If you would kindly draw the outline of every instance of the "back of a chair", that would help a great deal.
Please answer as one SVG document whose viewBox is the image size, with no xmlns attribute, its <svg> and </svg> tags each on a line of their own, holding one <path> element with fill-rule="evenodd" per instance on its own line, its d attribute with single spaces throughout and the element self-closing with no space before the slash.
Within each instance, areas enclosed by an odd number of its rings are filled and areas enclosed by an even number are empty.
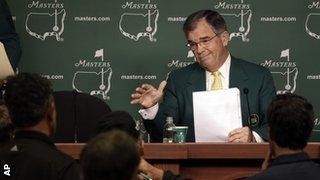
<svg viewBox="0 0 320 180">
<path fill-rule="evenodd" d="M 57 113 L 57 126 L 55 135 L 54 140 L 56 142 L 63 143 L 86 142 L 95 135 L 95 133 L 97 122 L 101 116 L 112 111 L 109 106 L 102 100 L 94 96 L 85 93 L 81 93 L 74 91 L 58 91 L 54 92 L 54 96 L 56 105 Z"/>
</svg>

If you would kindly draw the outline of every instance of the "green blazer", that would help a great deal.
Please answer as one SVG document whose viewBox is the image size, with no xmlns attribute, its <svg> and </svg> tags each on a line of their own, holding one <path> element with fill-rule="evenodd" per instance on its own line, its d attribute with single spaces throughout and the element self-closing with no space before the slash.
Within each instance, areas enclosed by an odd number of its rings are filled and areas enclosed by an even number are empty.
<svg viewBox="0 0 320 180">
<path fill-rule="evenodd" d="M 154 120 L 145 120 L 144 123 L 147 130 L 154 142 L 162 142 L 162 130 L 167 116 L 173 116 L 175 125 L 188 125 L 187 142 L 195 142 L 193 111 L 193 102 L 192 93 L 196 91 L 206 91 L 206 86 L 205 71 L 197 62 L 188 66 L 176 70 L 170 73 L 164 93 L 163 101 L 160 104 L 159 110 Z M 273 98 L 276 94 L 273 79 L 267 68 L 239 59 L 231 57 L 231 61 L 229 81 L 229 88 L 237 87 L 240 91 L 242 118 L 243 126 L 249 126 L 248 117 L 249 115 L 247 102 L 250 108 L 250 114 L 256 114 L 255 118 L 251 122 L 252 130 L 258 133 L 263 139 L 267 139 L 267 122 L 266 115 L 268 106 Z M 244 93 L 244 89 L 248 89 L 248 102 L 245 94 Z"/>
</svg>

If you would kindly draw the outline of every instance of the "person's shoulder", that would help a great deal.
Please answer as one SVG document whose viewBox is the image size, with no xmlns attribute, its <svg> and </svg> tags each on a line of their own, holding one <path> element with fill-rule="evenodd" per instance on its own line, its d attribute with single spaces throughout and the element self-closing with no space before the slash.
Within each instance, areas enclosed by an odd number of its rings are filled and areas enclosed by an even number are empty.
<svg viewBox="0 0 320 180">
<path fill-rule="evenodd" d="M 56 152 L 56 156 L 61 158 L 62 159 L 66 162 L 72 163 L 75 162 L 75 159 L 73 158 L 69 155 L 63 152 L 56 148 L 55 150 Z"/>
<path fill-rule="evenodd" d="M 55 177 L 65 176 L 64 174 L 75 174 L 79 173 L 79 166 L 77 162 L 70 156 L 59 150 L 55 145 L 45 141 L 38 139 L 31 139 L 25 138 L 23 139 L 15 139 L 13 143 L 16 147 L 16 152 L 12 152 L 13 156 L 16 154 L 20 155 L 21 159 L 28 162 L 32 162 L 32 167 L 41 167 L 45 171 L 49 171 Z"/>
<path fill-rule="evenodd" d="M 72 177 L 72 179 L 78 179 L 78 177 L 77 175 L 80 171 L 80 167 L 76 160 L 72 158 L 72 157 L 61 151 L 55 146 L 53 147 L 47 147 L 47 151 L 43 153 L 47 156 L 48 159 L 46 160 L 50 161 L 51 166 L 53 169 L 53 171 L 57 172 L 59 176 L 69 179 L 68 177 Z"/>
<path fill-rule="evenodd" d="M 267 169 L 252 176 L 247 178 L 247 180 L 269 180 L 271 179 L 278 180 L 278 178 L 277 174 L 274 174 L 274 172 L 268 168 L 269 169 Z"/>
<path fill-rule="evenodd" d="M 187 75 L 196 71 L 202 70 L 201 65 L 200 67 L 199 63 L 195 62 L 195 63 L 190 64 L 184 67 L 176 69 L 170 72 L 170 75 L 177 77 L 188 77 L 185 75 Z"/>
<path fill-rule="evenodd" d="M 16 143 L 18 147 L 18 149 L 29 152 L 29 153 L 33 154 L 39 158 L 46 160 L 58 166 L 68 166 L 74 162 L 76 161 L 70 156 L 61 151 L 54 145 L 52 145 L 46 142 L 36 139 L 23 139 L 21 140 L 17 140 Z"/>
<path fill-rule="evenodd" d="M 5 163 L 9 165 L 11 169 L 19 170 L 19 174 L 14 171 L 9 175 L 13 179 L 20 179 L 17 177 L 24 177 L 24 179 L 34 179 L 43 180 L 48 179 L 49 175 L 50 177 L 51 175 L 53 180 L 56 176 L 55 176 L 51 173 L 50 172 L 52 167 L 49 161 L 45 159 L 41 158 L 30 152 L 26 151 L 21 151 L 17 150 L 17 148 L 15 144 L 11 149 L 6 149 L 8 150 L 0 152 L 0 163 L 3 164 Z M 3 175 L 4 174 L 0 175 L 0 179 L 7 178 Z"/>
<path fill-rule="evenodd" d="M 235 63 L 239 65 L 244 69 L 251 72 L 261 72 L 259 73 L 264 72 L 269 72 L 269 70 L 265 67 L 258 64 L 256 64 L 252 62 L 238 58 L 232 56 L 232 58 L 231 58 L 234 64 Z"/>
<path fill-rule="evenodd" d="M 61 151 L 55 147 L 50 149 L 49 149 L 48 159 L 50 162 L 53 172 L 57 173 L 60 179 L 73 179 L 77 180 L 79 179 L 80 167 L 79 163 L 74 159 L 72 157 Z"/>
</svg>

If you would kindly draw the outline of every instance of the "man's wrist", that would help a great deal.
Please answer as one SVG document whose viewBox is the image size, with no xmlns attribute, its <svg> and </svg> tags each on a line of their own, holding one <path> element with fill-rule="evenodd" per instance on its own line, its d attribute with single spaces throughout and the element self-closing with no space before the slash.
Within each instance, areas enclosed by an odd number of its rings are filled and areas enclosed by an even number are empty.
<svg viewBox="0 0 320 180">
<path fill-rule="evenodd" d="M 158 111 L 159 107 L 158 103 L 155 104 L 155 105 L 149 108 L 145 109 L 141 109 L 139 110 L 139 114 L 141 115 L 143 119 L 148 120 L 153 120 L 155 117 Z"/>
</svg>

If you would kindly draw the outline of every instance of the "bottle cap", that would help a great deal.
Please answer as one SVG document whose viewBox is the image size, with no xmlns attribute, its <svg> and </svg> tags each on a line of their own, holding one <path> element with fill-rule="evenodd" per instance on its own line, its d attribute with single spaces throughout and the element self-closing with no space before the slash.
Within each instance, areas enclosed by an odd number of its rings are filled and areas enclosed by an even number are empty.
<svg viewBox="0 0 320 180">
<path fill-rule="evenodd" d="M 172 124 L 173 120 L 173 117 L 168 116 L 166 119 L 166 122 L 171 122 Z"/>
</svg>

